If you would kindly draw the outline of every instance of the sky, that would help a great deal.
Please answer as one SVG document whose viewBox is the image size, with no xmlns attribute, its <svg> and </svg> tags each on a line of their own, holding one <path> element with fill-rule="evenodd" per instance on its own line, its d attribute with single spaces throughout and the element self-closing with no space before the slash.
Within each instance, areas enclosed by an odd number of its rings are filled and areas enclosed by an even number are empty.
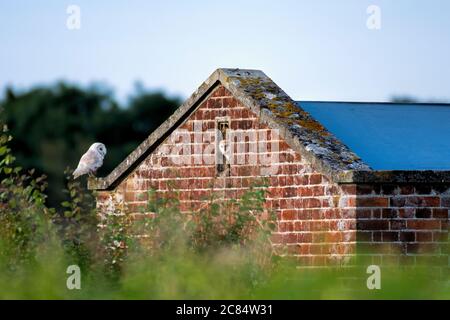
<svg viewBox="0 0 450 320">
<path fill-rule="evenodd" d="M 60 79 L 87 86 L 94 82 L 106 82 L 116 93 L 116 97 L 123 99 L 131 92 L 136 81 L 140 81 L 148 88 L 161 88 L 186 98 L 218 67 L 261 69 L 296 100 L 373 101 L 387 101 L 394 95 L 408 95 L 423 99 L 450 100 L 450 1 L 446 0 L 271 0 L 183 1 L 95 0 L 40 0 L 1 0 L 0 5 L 0 91 L 9 85 L 20 90 L 39 84 L 50 84 Z M 74 16 L 66 11 L 71 4 L 80 8 L 80 29 L 69 29 L 66 21 Z M 377 21 L 379 29 L 368 28 L 367 21 L 379 17 L 367 12 L 368 6 L 377 6 L 381 15 Z"/>
</svg>

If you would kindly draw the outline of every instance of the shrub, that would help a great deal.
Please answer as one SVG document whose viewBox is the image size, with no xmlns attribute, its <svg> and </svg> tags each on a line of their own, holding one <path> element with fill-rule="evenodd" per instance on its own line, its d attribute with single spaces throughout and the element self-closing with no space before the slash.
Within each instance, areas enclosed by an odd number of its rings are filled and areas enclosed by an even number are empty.
<svg viewBox="0 0 450 320">
<path fill-rule="evenodd" d="M 73 180 L 71 174 L 72 170 L 68 167 L 65 171 L 67 188 L 63 191 L 68 199 L 61 204 L 62 210 L 54 212 L 52 219 L 60 237 L 63 248 L 73 262 L 81 267 L 83 270 L 88 268 L 99 259 L 100 249 L 97 229 L 98 221 L 95 206 L 95 200 L 93 194 L 82 187 L 82 180 Z"/>
<path fill-rule="evenodd" d="M 0 255 L 7 264 L 9 268 L 14 268 L 23 263 L 32 262 L 35 256 L 37 247 L 41 244 L 46 243 L 53 234 L 50 218 L 54 213 L 54 210 L 46 207 L 45 202 L 46 197 L 44 193 L 46 187 L 45 176 L 35 178 L 33 175 L 34 171 L 24 172 L 21 167 L 15 165 L 15 160 L 8 145 L 12 138 L 8 133 L 7 127 L 3 126 L 0 136 L 0 175 L 1 179 L 0 186 Z"/>
</svg>

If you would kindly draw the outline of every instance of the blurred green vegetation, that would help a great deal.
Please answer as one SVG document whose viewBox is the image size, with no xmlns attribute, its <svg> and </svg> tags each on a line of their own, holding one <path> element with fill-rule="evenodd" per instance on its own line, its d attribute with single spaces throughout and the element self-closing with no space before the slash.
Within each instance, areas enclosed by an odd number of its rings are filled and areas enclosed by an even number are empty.
<svg viewBox="0 0 450 320">
<path fill-rule="evenodd" d="M 56 207 L 64 199 L 61 192 L 65 180 L 64 171 L 67 166 L 76 167 L 81 156 L 91 144 L 97 141 L 103 142 L 107 146 L 108 152 L 103 166 L 98 173 L 99 177 L 108 174 L 179 106 L 181 102 L 179 98 L 169 96 L 162 91 L 149 91 L 144 89 L 142 85 L 137 84 L 126 104 L 120 104 L 114 97 L 113 92 L 104 85 L 97 84 L 87 88 L 62 82 L 53 85 L 35 87 L 26 91 L 18 91 L 8 87 L 0 106 L 2 121 L 7 124 L 14 138 L 11 145 L 20 164 L 26 169 L 34 169 L 40 174 L 45 174 L 49 185 L 47 190 L 49 203 Z"/>
<path fill-rule="evenodd" d="M 178 250 L 175 254 L 169 251 L 157 256 L 140 256 L 131 258 L 125 263 L 120 279 L 113 281 L 100 269 L 81 272 L 81 290 L 69 290 L 66 286 L 67 275 L 66 270 L 72 263 L 58 246 L 49 244 L 40 249 L 33 265 L 26 265 L 15 271 L 3 270 L 0 275 L 0 299 L 277 299 L 300 300 L 317 299 L 450 299 L 450 292 L 443 282 L 430 280 L 430 275 L 427 269 L 382 269 L 381 290 L 368 290 L 366 286 L 367 275 L 364 268 L 344 269 L 298 269 L 287 263 L 278 263 L 270 269 L 261 267 L 251 260 L 253 256 L 241 248 L 230 248 L 209 254 Z"/>
</svg>

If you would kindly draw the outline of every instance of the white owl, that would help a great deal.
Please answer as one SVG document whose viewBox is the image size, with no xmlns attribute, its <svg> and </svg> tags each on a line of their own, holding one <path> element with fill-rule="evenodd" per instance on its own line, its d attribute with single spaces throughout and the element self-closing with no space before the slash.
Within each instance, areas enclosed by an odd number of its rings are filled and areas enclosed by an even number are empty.
<svg viewBox="0 0 450 320">
<path fill-rule="evenodd" d="M 229 163 L 230 160 L 230 154 L 229 145 L 227 141 L 225 140 L 221 140 L 218 145 L 220 153 L 221 153 Z"/>
<path fill-rule="evenodd" d="M 97 142 L 91 145 L 87 152 L 82 156 L 76 169 L 73 173 L 74 179 L 75 179 L 82 175 L 87 174 L 91 176 L 102 166 L 104 157 L 105 157 L 107 151 L 105 145 Z"/>
</svg>

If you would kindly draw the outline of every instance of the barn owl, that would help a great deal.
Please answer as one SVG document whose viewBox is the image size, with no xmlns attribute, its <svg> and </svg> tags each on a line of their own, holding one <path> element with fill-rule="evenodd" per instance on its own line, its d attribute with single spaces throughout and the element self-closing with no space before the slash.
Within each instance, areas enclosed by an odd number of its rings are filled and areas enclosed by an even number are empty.
<svg viewBox="0 0 450 320">
<path fill-rule="evenodd" d="M 91 145 L 87 152 L 82 156 L 76 169 L 73 173 L 74 179 L 75 179 L 82 175 L 87 174 L 90 176 L 96 173 L 97 169 L 102 166 L 104 157 L 105 157 L 107 151 L 105 145 L 97 142 Z"/>
<path fill-rule="evenodd" d="M 230 153 L 229 146 L 226 140 L 220 140 L 218 145 L 220 152 L 225 158 L 229 163 L 230 160 Z"/>
</svg>

